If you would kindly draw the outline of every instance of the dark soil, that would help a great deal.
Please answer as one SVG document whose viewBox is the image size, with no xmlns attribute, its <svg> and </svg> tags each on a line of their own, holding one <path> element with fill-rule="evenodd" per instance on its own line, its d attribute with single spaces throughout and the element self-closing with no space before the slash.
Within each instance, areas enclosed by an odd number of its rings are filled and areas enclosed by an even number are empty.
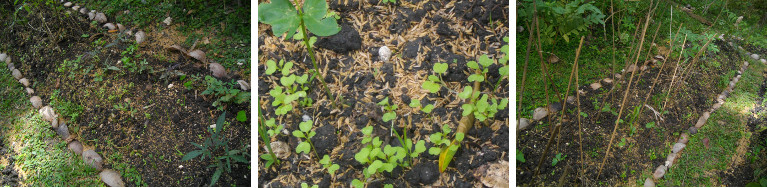
<svg viewBox="0 0 767 188">
<path fill-rule="evenodd" d="M 602 81 L 603 88 L 592 90 L 587 83 L 580 83 L 579 89 L 587 93 L 579 97 L 580 105 L 566 103 L 561 130 L 554 139 L 547 155 L 542 156 L 555 126 L 560 119 L 561 111 L 531 125 L 535 127 L 518 132 L 517 151 L 524 153 L 525 163 L 517 161 L 516 177 L 518 186 L 633 186 L 643 171 L 663 164 L 668 147 L 659 143 L 667 143 L 676 141 L 676 135 L 686 131 L 689 127 L 684 125 L 694 125 L 700 114 L 714 103 L 717 93 L 726 87 L 726 83 L 720 83 L 724 74 L 728 80 L 734 76 L 739 63 L 743 61 L 736 51 L 720 39 L 713 42 L 720 48 L 720 52 L 707 54 L 707 59 L 720 58 L 721 66 L 703 70 L 697 69 L 690 71 L 683 81 L 674 83 L 674 90 L 668 95 L 668 102 L 663 109 L 665 98 L 661 98 L 668 92 L 676 60 L 670 60 L 663 65 L 655 66 L 636 74 L 627 98 L 621 119 L 625 123 L 620 123 L 615 136 L 610 154 L 605 162 L 601 174 L 597 174 L 608 147 L 626 87 L 631 74 L 623 72 L 623 78 L 608 84 Z M 643 105 L 655 78 L 662 66 L 665 66 L 646 104 L 660 113 L 669 111 L 661 117 L 656 117 L 652 111 Z M 552 160 L 558 153 L 568 157 L 553 167 Z M 632 113 L 640 105 L 642 110 L 631 125 Z M 541 159 L 540 174 L 535 176 L 536 168 Z M 577 114 L 579 109 L 588 116 L 579 118 Z M 655 122 L 654 128 L 646 128 L 646 123 Z M 571 90 L 567 95 L 577 96 L 577 90 Z M 564 174 L 566 165 L 574 169 Z M 622 138 L 626 140 L 624 146 L 618 146 Z M 645 61 L 640 59 L 638 67 Z M 605 111 L 603 106 L 610 106 Z"/>
<path fill-rule="evenodd" d="M 340 33 L 329 37 L 319 37 L 315 47 L 318 63 L 333 96 L 329 98 L 318 81 L 313 82 L 308 96 L 316 102 L 309 107 L 300 107 L 281 117 L 274 114 L 275 107 L 269 105 L 274 99 L 267 92 L 278 85 L 280 77 L 285 76 L 278 72 L 272 75 L 259 75 L 259 104 L 267 119 L 274 118 L 290 132 L 297 130 L 302 115 L 309 115 L 315 123 L 314 128 L 318 135 L 313 139 L 319 158 L 327 152 L 333 163 L 341 165 L 333 177 L 317 161 L 317 155 L 296 155 L 294 149 L 300 141 L 291 135 L 280 134 L 271 140 L 286 142 L 293 153 L 281 165 L 268 168 L 259 167 L 259 186 L 272 187 L 294 187 L 304 182 L 322 187 L 349 187 L 352 179 L 363 179 L 362 170 L 368 166 L 355 161 L 354 156 L 363 146 L 361 129 L 369 125 L 374 127 L 373 135 L 394 146 L 400 145 L 398 139 L 390 136 L 390 124 L 381 120 L 383 110 L 376 104 L 388 96 L 390 104 L 399 105 L 394 129 L 401 133 L 404 125 L 410 125 L 407 135 L 414 140 L 426 140 L 427 149 L 433 144 L 426 137 L 440 130 L 441 125 L 448 124 L 454 132 L 461 117 L 461 100 L 449 90 L 457 91 L 470 83 L 466 80 L 470 68 L 465 65 L 467 61 L 475 60 L 483 53 L 497 60 L 502 54 L 497 50 L 503 45 L 502 37 L 508 35 L 508 2 L 491 0 L 447 2 L 423 1 L 418 2 L 398 1 L 391 5 L 372 1 L 330 1 L 329 8 L 339 13 L 341 18 L 338 22 L 342 29 Z M 412 167 L 396 167 L 393 172 L 375 176 L 366 183 L 370 187 L 381 187 L 386 184 L 402 187 L 438 186 L 481 187 L 482 183 L 474 177 L 472 172 L 482 165 L 508 159 L 510 154 L 508 150 L 509 122 L 508 109 L 501 111 L 486 125 L 477 125 L 469 131 L 461 147 L 445 172 L 439 173 L 437 165 L 437 157 L 426 152 L 415 158 Z M 292 73 L 299 75 L 311 73 L 312 65 L 307 53 L 300 41 L 285 40 L 273 34 L 269 25 L 259 23 L 259 62 L 282 60 L 296 62 Z M 451 89 L 444 88 L 434 95 L 421 89 L 421 84 L 428 74 L 432 74 L 432 66 L 436 63 L 449 63 L 449 71 L 443 77 Z M 504 77 L 499 90 L 491 91 L 489 85 L 482 85 L 483 91 L 500 98 L 509 97 L 508 80 Z M 420 100 L 422 105 L 433 104 L 435 107 L 430 116 L 409 107 L 411 100 Z M 386 46 L 393 51 L 389 62 L 382 62 L 378 56 L 380 46 Z M 342 107 L 336 108 L 330 102 L 337 96 L 343 96 L 344 102 Z M 488 80 L 496 81 L 502 78 L 496 72 L 488 74 Z M 496 22 L 491 24 L 480 16 L 490 14 Z M 266 63 L 259 63 L 259 72 L 265 72 Z M 462 13 L 472 11 L 477 19 Z M 265 148 L 264 143 L 259 143 L 260 147 Z M 331 45 L 335 43 L 346 45 Z"/>
<path fill-rule="evenodd" d="M 18 172 L 14 167 L 15 157 L 14 159 L 15 154 L 10 147 L 6 147 L 4 141 L 0 137 L 0 161 L 7 161 L 7 164 L 1 162 L 0 164 L 5 165 L 5 167 L 1 169 L 0 174 L 0 186 L 14 187 L 18 187 L 23 179 Z"/>
<path fill-rule="evenodd" d="M 142 28 L 150 37 L 149 42 L 141 44 L 136 51 L 148 62 L 150 70 L 140 72 L 129 72 L 125 67 L 120 71 L 107 70 L 106 65 L 125 66 L 117 63 L 122 57 L 121 53 L 129 46 L 134 38 L 117 33 L 109 33 L 96 25 L 90 25 L 86 18 L 78 13 L 71 16 L 64 16 L 64 11 L 53 10 L 46 6 L 42 6 L 35 14 L 24 14 L 34 28 L 24 25 L 17 25 L 9 29 L 4 29 L 0 37 L 3 41 L 2 48 L 17 56 L 15 60 L 16 66 L 25 75 L 30 75 L 35 93 L 42 98 L 44 104 L 50 104 L 52 93 L 57 92 L 60 100 L 84 107 L 77 119 L 67 116 L 69 131 L 86 146 L 91 146 L 105 158 L 122 155 L 122 162 L 129 164 L 139 172 L 147 186 L 207 186 L 215 169 L 208 167 L 213 161 L 196 159 L 182 162 L 183 154 L 198 149 L 189 142 L 202 143 L 209 134 L 206 130 L 223 111 L 227 112 L 227 120 L 230 124 L 224 130 L 231 149 L 250 150 L 250 121 L 240 122 L 235 120 L 236 113 L 241 110 L 250 111 L 249 103 L 238 104 L 231 103 L 222 111 L 211 105 L 216 97 L 199 94 L 206 89 L 204 77 L 210 74 L 206 66 L 198 61 L 164 50 L 169 44 L 162 43 L 168 41 L 177 44 L 183 43 L 183 37 L 173 29 L 165 29 L 163 34 L 154 34 L 156 28 Z M 232 164 L 232 173 L 224 173 L 216 186 L 250 186 L 249 168 L 247 164 Z M 178 75 L 159 78 L 170 71 L 178 71 L 187 75 L 187 79 L 195 76 L 200 78 L 191 89 L 186 89 Z M 82 57 L 79 63 L 80 70 L 63 72 L 57 71 L 63 61 L 75 61 L 78 56 Z M 134 112 L 115 109 L 116 104 L 128 105 Z M 36 28 L 42 25 L 43 19 L 52 33 Z M 243 76 L 236 75 L 231 79 L 221 80 L 226 83 Z M 94 45 L 94 41 L 106 41 L 104 46 Z M 13 7 L 8 3 L 0 3 L 6 9 Z M 131 182 L 126 180 L 126 186 L 139 186 Z M 112 168 L 113 163 L 106 163 L 104 169 Z M 103 77 L 103 81 L 93 81 L 98 77 Z M 156 57 L 165 57 L 169 60 L 161 60 Z M 161 40 L 159 36 L 171 38 Z"/>
</svg>

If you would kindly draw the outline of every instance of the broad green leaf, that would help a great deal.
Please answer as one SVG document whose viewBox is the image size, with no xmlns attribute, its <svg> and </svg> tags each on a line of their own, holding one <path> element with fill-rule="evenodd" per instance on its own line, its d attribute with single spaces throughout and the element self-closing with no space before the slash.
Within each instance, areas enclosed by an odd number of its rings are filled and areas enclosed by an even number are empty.
<svg viewBox="0 0 767 188">
<path fill-rule="evenodd" d="M 296 79 L 296 76 L 291 74 L 290 76 L 282 76 L 280 80 L 281 84 L 284 86 L 292 86 Z"/>
<path fill-rule="evenodd" d="M 303 19 L 306 26 L 308 30 L 318 36 L 330 36 L 338 33 L 341 29 L 338 25 L 335 18 L 331 17 L 325 18 L 328 8 L 326 0 L 306 0 L 303 7 L 304 13 Z"/>
<path fill-rule="evenodd" d="M 361 142 L 362 144 L 366 144 L 368 143 L 373 139 L 369 137 L 368 137 L 364 137 L 362 141 Z"/>
<path fill-rule="evenodd" d="M 475 112 L 474 114 L 476 119 L 479 121 L 483 121 L 487 118 L 484 114 L 479 112 Z"/>
<path fill-rule="evenodd" d="M 480 56 L 479 61 L 478 59 L 479 63 L 480 64 L 484 67 L 487 67 L 493 64 L 494 63 L 492 59 L 490 59 L 486 54 L 482 54 L 484 55 Z"/>
<path fill-rule="evenodd" d="M 434 155 L 439 155 L 441 151 L 442 150 L 438 147 L 434 146 L 430 148 L 428 152 L 429 154 Z"/>
<path fill-rule="evenodd" d="M 308 132 L 310 131 L 313 124 L 313 121 L 311 120 L 303 122 L 302 121 L 299 125 L 299 129 L 303 132 Z"/>
<path fill-rule="evenodd" d="M 300 153 L 304 152 L 303 153 L 309 154 L 309 153 L 311 149 L 311 145 L 307 142 L 301 142 L 296 148 L 296 153 L 300 154 Z"/>
<path fill-rule="evenodd" d="M 386 184 L 385 183 L 384 188 L 393 188 L 393 185 L 391 184 Z"/>
<path fill-rule="evenodd" d="M 372 133 L 373 129 L 373 127 L 371 126 L 367 126 L 361 130 L 364 135 L 370 135 Z"/>
<path fill-rule="evenodd" d="M 288 62 L 283 66 L 282 71 L 283 76 L 286 75 L 290 74 L 290 70 L 294 64 L 292 61 L 290 62 Z M 295 80 L 295 79 L 296 78 L 292 79 Z"/>
<path fill-rule="evenodd" d="M 486 112 L 486 110 L 489 106 L 489 104 L 487 100 L 488 99 L 488 95 L 487 94 L 483 94 L 481 98 L 476 102 L 476 107 L 478 112 Z"/>
<path fill-rule="evenodd" d="M 305 75 L 299 76 L 296 78 L 296 82 L 300 84 L 304 84 L 307 83 L 308 79 L 308 74 L 303 74 Z"/>
<path fill-rule="evenodd" d="M 380 145 L 384 142 L 382 141 L 381 141 L 379 137 L 375 137 L 372 142 L 373 146 L 377 148 L 381 146 Z"/>
<path fill-rule="evenodd" d="M 195 150 L 190 152 L 183 156 L 182 161 L 186 161 L 194 158 L 202 154 L 203 151 L 201 150 Z"/>
<path fill-rule="evenodd" d="M 468 61 L 467 64 L 468 67 L 474 69 L 479 69 L 479 66 L 476 61 Z"/>
<path fill-rule="evenodd" d="M 328 155 L 324 155 L 322 159 L 318 162 L 320 162 L 320 164 L 327 165 L 330 163 L 330 157 Z"/>
<path fill-rule="evenodd" d="M 439 77 L 438 77 L 434 75 L 429 75 L 427 78 L 428 80 L 434 82 L 438 82 L 440 81 Z"/>
<path fill-rule="evenodd" d="M 267 161 L 266 166 L 266 168 L 268 168 L 273 164 L 275 160 L 271 157 L 271 154 L 263 154 L 259 156 L 261 157 L 261 158 Z"/>
<path fill-rule="evenodd" d="M 463 113 L 462 111 L 462 116 L 466 116 L 472 113 L 474 109 L 474 105 L 472 104 L 464 104 L 462 105 Z"/>
<path fill-rule="evenodd" d="M 267 68 L 265 72 L 265 74 L 270 75 L 272 74 L 276 71 L 277 67 L 276 63 L 272 60 L 268 60 L 266 64 L 267 64 Z"/>
<path fill-rule="evenodd" d="M 427 105 L 420 110 L 423 111 L 425 113 L 429 113 L 433 110 L 434 106 L 431 104 L 429 104 Z"/>
<path fill-rule="evenodd" d="M 306 183 L 301 183 L 301 187 L 304 188 L 309 188 L 308 184 Z"/>
<path fill-rule="evenodd" d="M 498 109 L 501 110 L 505 109 L 507 107 L 508 103 L 508 98 L 503 98 L 498 106 Z"/>
<path fill-rule="evenodd" d="M 499 74 L 502 76 L 507 76 L 509 73 L 509 67 L 510 66 L 506 65 L 500 68 L 499 69 Z"/>
<path fill-rule="evenodd" d="M 411 103 L 408 105 L 412 108 L 415 108 L 419 106 L 421 106 L 421 105 L 420 101 L 415 99 L 411 99 Z"/>
<path fill-rule="evenodd" d="M 446 63 L 435 63 L 433 67 L 433 71 L 436 73 L 441 74 L 445 73 L 448 68 L 448 64 Z"/>
<path fill-rule="evenodd" d="M 383 100 L 378 103 L 377 104 L 381 106 L 384 106 L 389 104 L 388 101 L 388 97 L 385 97 Z"/>
<path fill-rule="evenodd" d="M 439 91 L 440 89 L 440 85 L 428 80 L 426 81 L 424 81 L 423 85 L 422 83 L 422 88 L 427 90 L 431 93 L 435 93 Z"/>
<path fill-rule="evenodd" d="M 288 112 L 292 111 L 293 107 L 294 106 L 289 105 L 285 104 L 287 105 L 283 105 L 279 107 L 275 110 L 275 114 L 279 115 L 283 115 L 288 113 Z"/>
<path fill-rule="evenodd" d="M 470 97 L 473 91 L 473 88 L 471 86 L 468 86 L 464 87 L 464 88 L 463 92 L 459 93 L 458 96 L 462 99 L 466 99 Z"/>
<path fill-rule="evenodd" d="M 476 81 L 480 82 L 484 81 L 484 76 L 483 76 L 479 74 L 473 74 L 468 77 L 468 81 L 472 82 Z"/>
<path fill-rule="evenodd" d="M 296 137 L 301 138 L 305 138 L 305 134 L 302 132 L 298 130 L 294 130 L 292 133 L 293 136 Z"/>
<path fill-rule="evenodd" d="M 396 118 L 396 113 L 394 112 L 389 112 L 385 113 L 382 117 L 382 120 L 385 122 L 389 122 L 391 120 Z"/>
<path fill-rule="evenodd" d="M 419 154 L 425 151 L 426 151 L 425 142 L 424 140 L 420 140 L 416 143 L 415 147 L 415 151 L 411 155 L 411 157 L 417 157 L 418 155 Z"/>
<path fill-rule="evenodd" d="M 248 120 L 248 117 L 246 111 L 242 110 L 240 111 L 239 111 L 237 116 L 236 119 L 241 122 L 244 122 Z"/>
<path fill-rule="evenodd" d="M 224 111 L 218 118 L 216 122 L 216 133 L 221 133 L 224 126 L 225 121 L 226 111 Z"/>
<path fill-rule="evenodd" d="M 313 138 L 316 134 L 316 132 L 314 131 L 310 131 L 312 132 L 309 132 L 308 136 L 306 137 L 310 139 L 311 138 Z"/>
<path fill-rule="evenodd" d="M 445 135 L 451 132 L 451 129 L 450 129 L 448 124 L 444 124 L 442 128 L 443 135 L 444 133 Z"/>
<path fill-rule="evenodd" d="M 364 183 L 361 181 L 357 179 L 354 179 L 351 183 L 352 186 L 356 188 L 364 188 Z"/>
<path fill-rule="evenodd" d="M 429 138 L 430 138 L 430 140 L 435 146 L 440 144 L 442 141 L 442 133 L 433 133 L 435 134 L 431 134 Z"/>
<path fill-rule="evenodd" d="M 372 174 L 376 172 L 377 170 L 383 166 L 383 162 L 379 160 L 375 160 L 374 162 L 373 160 L 373 164 L 372 162 L 367 170 L 369 171 L 367 172 L 371 174 Z"/>
<path fill-rule="evenodd" d="M 293 33 L 298 27 L 300 23 L 299 17 L 293 4 L 287 0 L 274 0 L 269 3 L 263 3 L 258 6 L 258 14 L 259 21 L 268 24 L 272 26 L 272 31 L 275 36 L 279 36 L 286 32 L 288 32 L 286 39 L 292 37 Z"/>
<path fill-rule="evenodd" d="M 332 164 L 328 169 L 329 173 L 332 175 L 333 175 L 335 171 L 339 169 L 341 167 L 337 164 Z"/>
<path fill-rule="evenodd" d="M 359 152 L 355 154 L 355 160 L 356 160 L 362 164 L 366 164 L 368 161 L 369 163 L 368 156 L 370 152 L 370 148 L 362 148 Z"/>
<path fill-rule="evenodd" d="M 459 142 L 463 141 L 464 137 L 464 133 L 458 132 L 456 133 L 456 137 L 455 139 Z"/>
<path fill-rule="evenodd" d="M 389 156 L 391 156 L 395 151 L 395 149 L 390 146 L 392 145 L 386 145 L 383 150 L 384 154 L 385 154 Z"/>
<path fill-rule="evenodd" d="M 521 151 L 517 150 L 516 159 L 521 162 L 524 163 L 526 161 L 524 157 L 524 155 Z"/>
</svg>

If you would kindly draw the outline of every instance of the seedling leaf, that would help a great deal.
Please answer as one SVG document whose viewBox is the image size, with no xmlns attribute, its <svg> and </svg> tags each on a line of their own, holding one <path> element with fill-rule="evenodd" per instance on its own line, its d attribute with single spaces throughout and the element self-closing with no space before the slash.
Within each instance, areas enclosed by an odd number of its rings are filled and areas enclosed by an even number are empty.
<svg viewBox="0 0 767 188">
<path fill-rule="evenodd" d="M 436 73 L 441 74 L 445 73 L 448 67 L 447 63 L 435 63 L 433 67 L 433 71 Z"/>
</svg>

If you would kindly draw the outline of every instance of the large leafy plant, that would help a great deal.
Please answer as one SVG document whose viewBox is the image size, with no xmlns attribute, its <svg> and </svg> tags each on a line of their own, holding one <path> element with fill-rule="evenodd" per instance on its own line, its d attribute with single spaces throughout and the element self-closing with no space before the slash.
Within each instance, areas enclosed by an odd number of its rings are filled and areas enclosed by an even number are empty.
<svg viewBox="0 0 767 188">
<path fill-rule="evenodd" d="M 552 1 L 546 2 L 542 0 L 522 0 L 522 7 L 518 9 L 520 20 L 532 21 L 534 16 L 534 7 L 533 3 L 536 3 L 540 27 L 542 38 L 546 43 L 553 44 L 557 34 L 560 35 L 567 43 L 572 36 L 578 36 L 587 30 L 590 25 L 595 24 L 604 24 L 604 20 L 605 15 L 590 1 L 584 4 L 584 0 L 575 0 L 568 3 L 561 1 Z"/>
<path fill-rule="evenodd" d="M 329 97 L 332 96 L 319 70 L 315 56 L 313 46 L 309 36 L 307 30 L 318 36 L 330 36 L 339 32 L 340 28 L 337 23 L 336 17 L 328 14 L 328 6 L 326 0 L 306 0 L 303 5 L 295 5 L 288 0 L 272 0 L 271 3 L 259 4 L 259 22 L 271 25 L 274 35 L 281 35 L 287 32 L 286 40 L 296 34 L 296 28 L 302 37 L 297 37 L 303 40 L 311 59 L 316 75 L 324 87 Z M 335 107 L 335 101 L 333 103 Z"/>
</svg>

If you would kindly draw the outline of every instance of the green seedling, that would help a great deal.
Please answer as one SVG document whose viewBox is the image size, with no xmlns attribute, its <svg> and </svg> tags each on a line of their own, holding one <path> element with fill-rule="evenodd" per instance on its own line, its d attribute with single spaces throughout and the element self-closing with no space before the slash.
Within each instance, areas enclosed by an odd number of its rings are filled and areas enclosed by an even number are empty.
<svg viewBox="0 0 767 188">
<path fill-rule="evenodd" d="M 621 140 L 618 144 L 617 146 L 622 148 L 622 147 L 626 145 L 626 139 L 625 138 L 621 138 Z"/>
<path fill-rule="evenodd" d="M 250 92 L 243 91 L 235 88 L 236 83 L 233 81 L 228 83 L 224 83 L 217 79 L 210 76 L 206 76 L 205 79 L 208 86 L 206 90 L 201 93 L 203 95 L 211 95 L 220 97 L 211 104 L 216 107 L 220 110 L 223 110 L 223 104 L 233 102 L 237 104 L 241 104 L 250 100 Z"/>
<path fill-rule="evenodd" d="M 381 2 L 386 3 L 396 3 L 396 0 L 381 0 Z"/>
<path fill-rule="evenodd" d="M 304 188 L 318 188 L 318 185 L 312 185 L 311 187 L 306 183 L 301 183 L 301 187 Z"/>
<path fill-rule="evenodd" d="M 382 117 L 382 120 L 385 122 L 389 122 L 397 117 L 396 112 L 395 112 L 398 107 L 398 105 L 393 105 L 389 104 L 389 101 L 388 96 L 381 101 L 378 103 L 376 103 L 380 106 L 384 106 L 384 108 L 386 112 Z M 394 122 L 391 122 L 391 125 L 390 130 L 394 130 L 393 129 Z M 392 133 L 393 132 L 390 132 L 390 137 Z"/>
<path fill-rule="evenodd" d="M 556 157 L 552 159 L 552 166 L 554 166 L 563 160 L 564 160 L 565 157 L 567 157 L 567 155 L 562 156 L 562 153 L 559 153 L 555 156 Z"/>
<path fill-rule="evenodd" d="M 455 134 L 455 140 L 452 141 L 446 137 L 452 131 L 446 123 L 442 128 L 442 132 L 438 132 L 433 134 L 429 137 L 434 146 L 429 149 L 429 154 L 435 155 L 439 155 L 441 160 L 439 166 L 441 173 L 445 170 L 451 161 L 453 156 L 458 149 L 465 135 L 459 132 Z"/>
<path fill-rule="evenodd" d="M 364 136 L 361 143 L 367 145 L 354 155 L 354 159 L 362 164 L 366 164 L 369 166 L 362 171 L 365 178 L 361 180 L 355 178 L 351 183 L 352 186 L 361 188 L 365 186 L 367 180 L 374 174 L 384 172 L 392 172 L 393 169 L 399 165 L 404 166 L 405 158 L 409 155 L 408 151 L 402 147 L 392 147 L 391 145 L 387 145 L 382 148 L 383 141 L 378 137 L 372 137 L 373 126 L 367 126 L 361 130 Z M 411 157 L 416 156 L 421 152 L 412 152 Z M 418 145 L 422 145 L 420 141 Z M 421 151 L 425 150 L 424 147 Z"/>
<path fill-rule="evenodd" d="M 296 148 L 296 153 L 302 153 L 309 154 L 309 151 L 313 151 L 316 157 L 317 156 L 318 156 L 314 148 L 311 138 L 316 135 L 316 132 L 311 130 L 312 128 L 313 122 L 314 121 L 310 120 L 309 121 L 301 122 L 299 125 L 299 130 L 296 130 L 292 132 L 293 136 L 297 137 L 298 138 L 302 138 L 306 141 L 301 141 Z"/>
<path fill-rule="evenodd" d="M 328 8 L 326 0 L 308 0 L 304 2 L 303 7 L 297 4 L 295 5 L 288 0 L 275 0 L 270 3 L 259 4 L 258 10 L 258 21 L 272 26 L 272 30 L 275 35 L 280 35 L 287 33 L 286 39 L 290 38 L 295 34 L 297 29 L 300 31 L 302 38 L 312 61 L 314 69 L 314 73 L 319 79 L 326 91 L 329 97 L 332 95 L 319 70 L 315 56 L 313 47 L 308 37 L 307 30 L 318 36 L 330 36 L 337 33 L 341 30 L 336 21 L 336 17 L 332 16 L 328 17 Z M 337 106 L 334 100 L 333 102 L 334 106 Z"/>
<path fill-rule="evenodd" d="M 231 171 L 232 162 L 248 163 L 250 162 L 246 159 L 250 157 L 248 153 L 244 150 L 229 150 L 228 140 L 222 134 L 222 130 L 225 125 L 225 117 L 226 111 L 219 116 L 216 122 L 215 132 L 212 128 L 207 129 L 211 136 L 211 137 L 205 139 L 202 145 L 192 142 L 192 144 L 200 150 L 195 150 L 188 153 L 182 158 L 182 161 L 186 161 L 201 156 L 201 160 L 205 160 L 206 156 L 210 159 L 214 160 L 214 163 L 208 167 L 217 167 L 212 177 L 210 186 L 213 186 L 217 182 L 224 170 L 228 173 Z M 213 155 L 215 154 L 222 154 L 219 156 Z"/>
<path fill-rule="evenodd" d="M 448 68 L 448 64 L 446 63 L 435 63 L 433 66 L 433 72 L 437 75 L 429 75 L 422 85 L 422 88 L 427 90 L 431 93 L 435 93 L 439 91 L 441 87 L 441 84 L 444 84 L 442 77 L 443 74 L 445 74 Z"/>
<path fill-rule="evenodd" d="M 516 153 L 517 153 L 516 156 L 517 161 L 519 161 L 523 163 L 526 161 L 524 157 L 524 154 L 520 151 L 517 148 Z"/>
<path fill-rule="evenodd" d="M 500 75 L 500 77 L 493 88 L 494 90 L 500 88 L 498 87 L 505 76 L 506 78 L 509 74 L 509 67 L 508 63 L 509 59 L 509 54 L 508 56 L 509 50 L 508 46 L 509 38 L 504 36 L 503 40 L 507 43 L 499 49 L 501 50 L 501 51 L 504 55 L 497 62 L 504 66 L 501 66 L 498 71 Z"/>
<path fill-rule="evenodd" d="M 274 118 L 264 121 L 264 117 L 260 109 L 258 112 L 260 121 L 259 121 L 259 136 L 261 137 L 265 144 L 269 153 L 260 155 L 260 158 L 267 161 L 265 167 L 268 168 L 275 162 L 279 165 L 280 161 L 273 152 L 271 148 L 271 138 L 279 133 L 283 129 L 283 125 L 275 125 L 275 120 Z M 268 131 L 267 129 L 268 126 Z"/>
<path fill-rule="evenodd" d="M 645 124 L 645 127 L 649 129 L 655 127 L 655 122 L 649 122 Z"/>
<path fill-rule="evenodd" d="M 247 111 L 242 110 L 240 111 L 239 111 L 236 117 L 237 120 L 241 122 L 246 122 L 248 120 L 248 116 L 246 112 Z"/>
<path fill-rule="evenodd" d="M 278 64 L 271 60 L 267 61 L 267 67 L 266 74 L 270 75 L 279 69 L 283 76 L 280 79 L 281 86 L 277 86 L 268 92 L 275 99 L 272 103 L 272 106 L 280 106 L 274 111 L 278 115 L 283 115 L 293 110 L 294 106 L 293 102 L 297 101 L 304 106 L 311 106 L 313 99 L 306 97 L 309 87 L 304 84 L 311 82 L 307 74 L 300 76 L 290 73 L 290 68 L 293 67 L 293 62 L 288 62 L 286 63 L 281 59 Z"/>
<path fill-rule="evenodd" d="M 320 164 L 322 164 L 324 168 L 326 168 L 331 175 L 332 176 L 334 175 L 335 171 L 339 169 L 341 167 L 337 164 L 333 164 L 328 155 L 324 155 L 324 157 L 320 160 Z"/>
<path fill-rule="evenodd" d="M 457 95 L 462 99 L 467 99 L 471 98 L 472 103 L 467 103 L 462 105 L 461 107 L 463 110 L 462 115 L 466 116 L 473 113 L 475 117 L 480 121 L 484 121 L 488 118 L 492 118 L 496 114 L 498 110 L 502 110 L 506 108 L 508 104 L 508 98 L 504 98 L 499 102 L 495 98 L 491 99 L 492 104 L 488 102 L 488 95 L 483 93 L 481 98 L 477 99 L 479 92 L 473 92 L 473 88 L 470 86 L 466 86 L 463 91 Z"/>
</svg>

